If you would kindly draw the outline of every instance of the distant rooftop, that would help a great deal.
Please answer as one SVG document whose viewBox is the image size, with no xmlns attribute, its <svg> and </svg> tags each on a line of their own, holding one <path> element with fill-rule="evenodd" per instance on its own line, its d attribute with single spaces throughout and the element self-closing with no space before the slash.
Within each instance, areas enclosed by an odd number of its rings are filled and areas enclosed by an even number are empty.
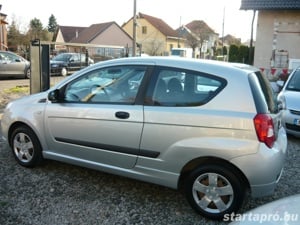
<svg viewBox="0 0 300 225">
<path fill-rule="evenodd" d="M 240 9 L 243 10 L 299 10 L 300 8 L 300 0 L 241 0 L 241 5 Z"/>
</svg>

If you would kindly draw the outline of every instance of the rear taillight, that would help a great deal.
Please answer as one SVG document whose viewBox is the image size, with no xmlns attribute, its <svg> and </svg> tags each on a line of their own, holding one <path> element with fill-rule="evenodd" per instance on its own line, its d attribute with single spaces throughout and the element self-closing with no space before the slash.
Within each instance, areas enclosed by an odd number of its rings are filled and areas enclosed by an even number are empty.
<svg viewBox="0 0 300 225">
<path fill-rule="evenodd" d="M 254 123 L 256 131 L 259 141 L 264 143 L 270 148 L 272 148 L 275 141 L 275 137 L 274 126 L 273 122 L 272 117 L 266 114 L 257 114 L 254 119 Z"/>
</svg>

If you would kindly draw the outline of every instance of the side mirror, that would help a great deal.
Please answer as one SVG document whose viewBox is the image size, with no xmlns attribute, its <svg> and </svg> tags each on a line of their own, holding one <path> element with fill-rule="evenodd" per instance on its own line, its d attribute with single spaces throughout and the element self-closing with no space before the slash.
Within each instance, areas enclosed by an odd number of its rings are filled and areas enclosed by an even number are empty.
<svg viewBox="0 0 300 225">
<path fill-rule="evenodd" d="M 55 103 L 59 101 L 59 90 L 57 89 L 55 90 L 54 90 L 50 92 L 49 92 L 48 96 L 48 100 L 52 102 L 53 103 Z"/>
<path fill-rule="evenodd" d="M 279 79 L 276 83 L 280 89 L 284 86 L 284 81 L 280 80 Z"/>
<path fill-rule="evenodd" d="M 283 103 L 282 102 L 278 102 L 277 107 L 278 105 L 278 110 L 280 111 L 284 109 L 283 107 Z"/>
</svg>

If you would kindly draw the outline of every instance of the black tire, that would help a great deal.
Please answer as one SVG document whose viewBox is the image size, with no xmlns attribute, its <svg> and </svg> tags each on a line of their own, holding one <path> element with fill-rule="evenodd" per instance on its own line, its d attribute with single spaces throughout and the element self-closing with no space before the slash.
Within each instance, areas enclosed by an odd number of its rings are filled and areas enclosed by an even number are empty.
<svg viewBox="0 0 300 225">
<path fill-rule="evenodd" d="M 29 67 L 27 70 L 26 68 L 25 75 L 25 79 L 30 79 L 31 75 L 31 70 Z"/>
<path fill-rule="evenodd" d="M 29 128 L 25 126 L 20 126 L 15 129 L 12 133 L 10 140 L 10 145 L 14 156 L 17 162 L 21 165 L 27 167 L 33 167 L 41 163 L 43 159 L 42 154 L 42 150 L 41 145 L 37 137 L 33 131 Z"/>
<path fill-rule="evenodd" d="M 229 167 L 213 164 L 211 165 L 206 165 L 199 167 L 190 173 L 185 181 L 185 191 L 186 197 L 189 203 L 194 210 L 203 216 L 210 219 L 219 220 L 223 219 L 225 214 L 230 214 L 237 211 L 241 206 L 243 202 L 245 195 L 245 188 L 239 175 L 232 170 L 234 169 L 229 169 Z"/>
</svg>

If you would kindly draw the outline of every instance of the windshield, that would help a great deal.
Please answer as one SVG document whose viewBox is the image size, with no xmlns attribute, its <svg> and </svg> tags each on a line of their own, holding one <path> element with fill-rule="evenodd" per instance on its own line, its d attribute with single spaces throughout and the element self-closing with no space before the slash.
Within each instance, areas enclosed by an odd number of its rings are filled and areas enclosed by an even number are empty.
<svg viewBox="0 0 300 225">
<path fill-rule="evenodd" d="M 290 75 L 292 76 L 288 82 L 286 89 L 287 90 L 296 91 L 300 92 L 300 70 L 296 70 L 295 72 Z"/>
<path fill-rule="evenodd" d="M 68 54 L 60 54 L 58 55 L 52 58 L 54 59 L 51 60 L 56 61 L 69 61 L 69 59 L 70 59 L 72 55 Z"/>
</svg>

